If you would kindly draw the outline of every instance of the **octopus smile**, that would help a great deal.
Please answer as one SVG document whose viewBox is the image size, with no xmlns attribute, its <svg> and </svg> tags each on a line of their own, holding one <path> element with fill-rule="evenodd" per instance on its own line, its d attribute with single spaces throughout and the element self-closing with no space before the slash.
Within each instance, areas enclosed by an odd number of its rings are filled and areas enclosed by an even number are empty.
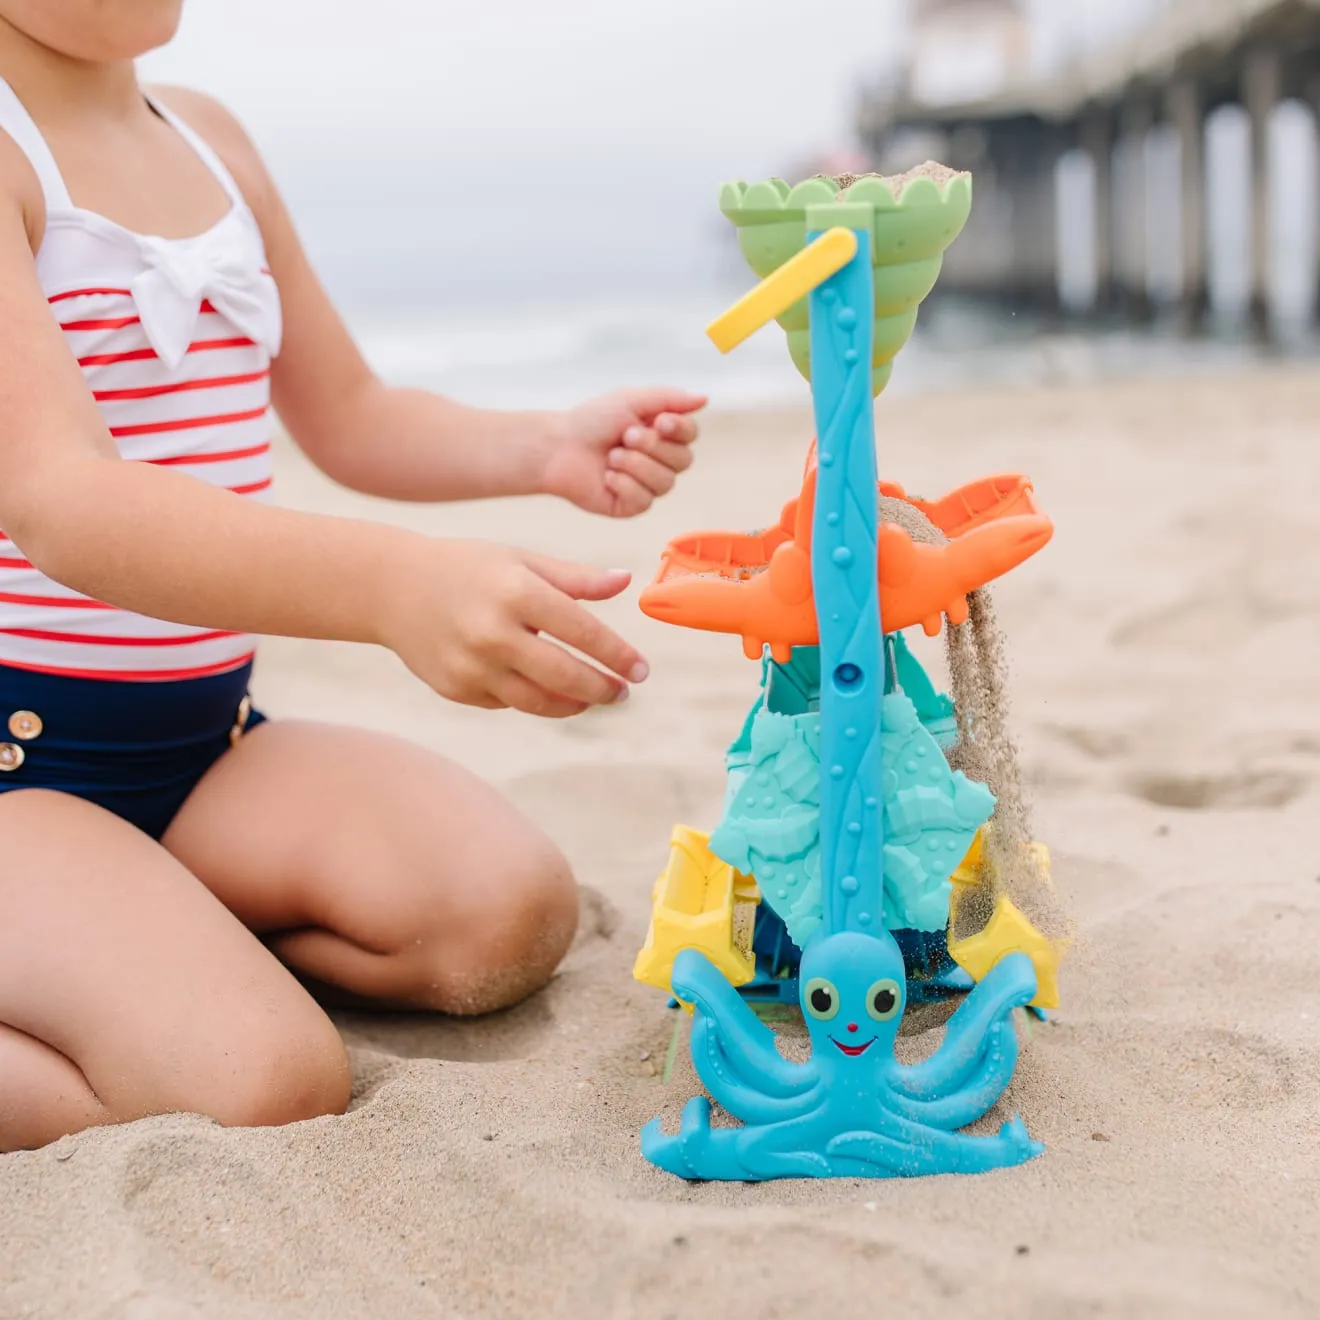
<svg viewBox="0 0 1320 1320">
<path fill-rule="evenodd" d="M 842 1053 L 850 1057 L 857 1057 L 863 1054 L 875 1041 L 874 1037 L 859 1045 L 846 1045 L 831 1036 L 830 1038 Z"/>
</svg>

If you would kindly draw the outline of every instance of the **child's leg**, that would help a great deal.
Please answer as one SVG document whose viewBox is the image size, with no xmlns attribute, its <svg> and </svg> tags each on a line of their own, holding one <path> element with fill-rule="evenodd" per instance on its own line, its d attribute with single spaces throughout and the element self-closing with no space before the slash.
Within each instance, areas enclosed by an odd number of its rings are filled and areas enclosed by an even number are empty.
<svg viewBox="0 0 1320 1320">
<path fill-rule="evenodd" d="M 576 888 L 567 864 L 554 846 L 500 795 L 454 764 L 400 740 L 362 731 L 293 722 L 275 722 L 258 727 L 216 765 L 191 796 L 165 837 L 165 845 L 300 975 L 355 996 L 393 1005 L 463 1013 L 485 1012 L 516 1002 L 546 982 L 570 945 L 577 918 Z"/>
<path fill-rule="evenodd" d="M 98 1098 L 80 1069 L 61 1053 L 38 1040 L 7 1026 L 0 1025 L 0 1151 L 35 1148 L 68 1133 L 113 1121 L 110 1113 Z"/>
<path fill-rule="evenodd" d="M 26 791 L 0 794 L 0 834 L 5 844 L 0 876 L 0 1151 L 33 1147 L 92 1124 L 172 1111 L 200 1112 L 235 1126 L 278 1123 L 344 1109 L 350 1088 L 346 1055 L 334 1027 L 292 976 L 168 853 L 139 832 L 98 808 L 62 794 Z"/>
</svg>

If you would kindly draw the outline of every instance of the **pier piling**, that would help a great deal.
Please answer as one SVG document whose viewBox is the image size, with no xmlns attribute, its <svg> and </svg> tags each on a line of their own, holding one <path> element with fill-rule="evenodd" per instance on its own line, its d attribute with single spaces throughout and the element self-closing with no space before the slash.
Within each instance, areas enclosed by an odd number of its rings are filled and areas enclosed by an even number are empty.
<svg viewBox="0 0 1320 1320">
<path fill-rule="evenodd" d="M 904 143 L 945 142 L 948 164 L 978 170 L 978 203 L 956 263 L 952 262 L 941 287 L 949 292 L 991 294 L 1048 308 L 1055 306 L 1070 235 L 1059 235 L 1054 197 L 1058 164 L 1064 152 L 1080 148 L 1094 165 L 1093 316 L 1119 313 L 1137 322 L 1152 317 L 1150 226 L 1168 223 L 1178 246 L 1177 313 L 1183 330 L 1195 334 L 1205 323 L 1212 284 L 1206 126 L 1209 117 L 1226 105 L 1241 105 L 1250 124 L 1250 247 L 1246 316 L 1251 333 L 1265 340 L 1278 332 L 1270 301 L 1275 272 L 1271 129 L 1276 110 L 1287 97 L 1304 100 L 1320 125 L 1320 0 L 1171 0 L 1125 44 L 1089 53 L 1049 76 L 1035 76 L 1023 62 L 1010 67 L 1001 85 L 968 101 L 926 101 L 918 94 L 930 79 L 892 80 L 861 99 L 858 129 L 873 158 L 889 170 L 918 163 L 903 157 Z M 1177 218 L 1150 191 L 1148 144 L 1155 128 L 1175 133 L 1178 145 Z M 973 16 L 1012 11 L 1010 0 L 932 0 L 924 9 L 951 30 L 959 3 Z M 956 159 L 960 143 L 980 143 L 976 162 Z M 1320 136 L 1311 138 L 1320 180 Z M 1318 280 L 1313 320 L 1320 320 L 1320 285 Z"/>
</svg>

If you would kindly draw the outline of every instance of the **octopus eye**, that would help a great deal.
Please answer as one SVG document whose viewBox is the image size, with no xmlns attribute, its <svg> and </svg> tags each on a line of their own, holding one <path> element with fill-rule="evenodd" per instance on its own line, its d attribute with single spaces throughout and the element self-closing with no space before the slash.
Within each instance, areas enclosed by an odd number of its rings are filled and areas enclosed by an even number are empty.
<svg viewBox="0 0 1320 1320">
<path fill-rule="evenodd" d="M 806 1009 L 813 1017 L 823 1021 L 830 1020 L 839 1012 L 840 996 L 834 984 L 828 979 L 817 977 L 808 981 L 803 992 L 803 1002 Z"/>
<path fill-rule="evenodd" d="M 901 988 L 893 979 L 883 979 L 874 983 L 867 992 L 866 1001 L 867 1012 L 872 1019 L 881 1022 L 892 1020 L 899 1013 L 902 1003 Z"/>
</svg>

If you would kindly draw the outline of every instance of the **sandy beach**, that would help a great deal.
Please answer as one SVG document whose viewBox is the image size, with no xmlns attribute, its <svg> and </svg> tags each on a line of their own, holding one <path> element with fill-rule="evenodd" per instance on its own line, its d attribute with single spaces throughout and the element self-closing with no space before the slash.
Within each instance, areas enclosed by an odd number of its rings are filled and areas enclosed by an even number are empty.
<svg viewBox="0 0 1320 1320">
<path fill-rule="evenodd" d="M 970 1179 L 689 1186 L 651 1168 L 638 1153 L 638 1129 L 657 1113 L 671 1125 L 698 1084 L 684 1056 L 667 1085 L 660 1075 L 674 1022 L 662 996 L 630 978 L 672 824 L 714 825 L 722 791 L 722 754 L 754 694 L 756 674 L 734 639 L 663 628 L 637 613 L 635 591 L 603 612 L 646 650 L 654 673 L 629 704 L 561 725 L 454 708 L 433 697 L 388 653 L 278 639 L 265 644 L 256 693 L 269 714 L 349 721 L 405 734 L 497 781 L 567 849 L 585 893 L 580 938 L 554 984 L 516 1011 L 477 1022 L 340 1015 L 357 1074 L 350 1113 L 281 1130 L 230 1130 L 184 1115 L 72 1136 L 41 1152 L 0 1157 L 0 1320 L 410 1320 L 414 1317 L 834 1317 L 1259 1317 L 1310 1320 L 1320 1314 L 1320 855 L 1315 826 L 1320 800 L 1320 372 L 1282 367 L 1184 379 L 881 400 L 881 474 L 929 496 L 998 470 L 1028 472 L 1057 527 L 1054 542 L 995 591 L 1012 661 L 1013 718 L 1037 819 L 1079 930 L 1052 1023 L 1034 1028 L 998 1120 L 1019 1112 L 1048 1153 L 1021 1169 Z M 697 468 L 675 495 L 634 523 L 599 521 L 547 502 L 432 509 L 388 507 L 333 488 L 286 448 L 279 464 L 281 499 L 296 506 L 396 519 L 441 535 L 494 537 L 651 576 L 662 543 L 684 530 L 767 525 L 796 490 L 811 427 L 807 411 L 710 416 Z M 903 1040 L 914 1056 L 935 1043 L 929 1031 Z"/>
</svg>

